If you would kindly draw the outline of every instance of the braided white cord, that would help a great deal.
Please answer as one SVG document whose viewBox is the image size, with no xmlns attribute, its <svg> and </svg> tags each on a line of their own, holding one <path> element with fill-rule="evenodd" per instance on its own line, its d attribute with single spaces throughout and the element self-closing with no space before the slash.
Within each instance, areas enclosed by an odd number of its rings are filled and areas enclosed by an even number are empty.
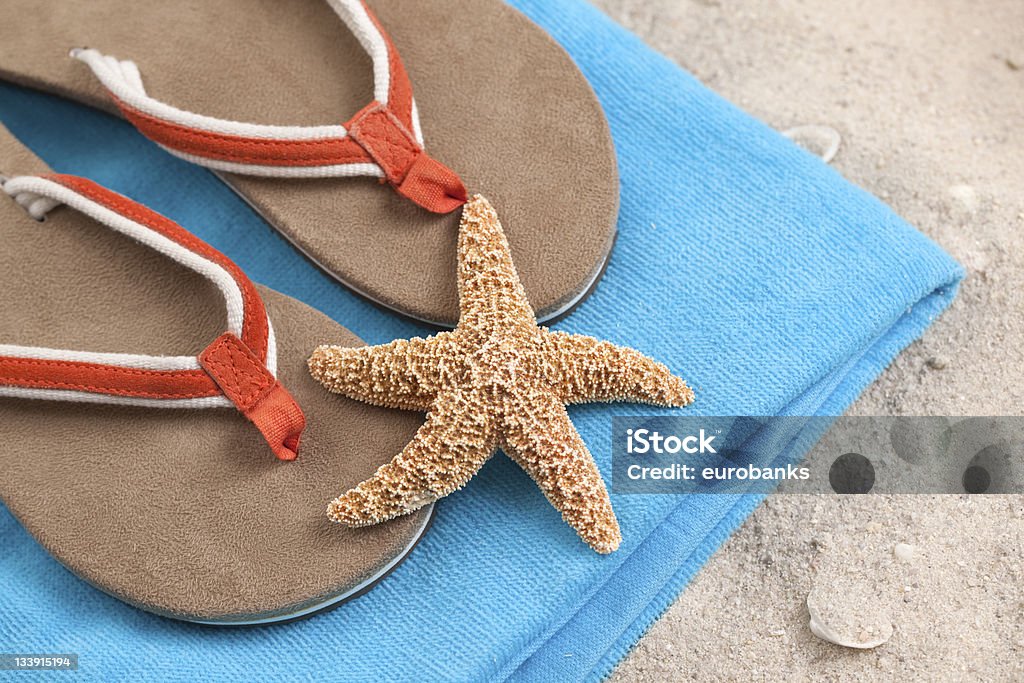
<svg viewBox="0 0 1024 683">
<path fill-rule="evenodd" d="M 13 186 L 9 188 L 7 185 L 9 179 L 4 176 L 0 176 L 0 187 L 20 205 L 24 208 L 29 215 L 36 220 L 40 221 L 44 219 L 48 212 L 60 204 L 58 200 L 51 198 L 41 196 L 33 192 L 20 190 Z"/>
</svg>

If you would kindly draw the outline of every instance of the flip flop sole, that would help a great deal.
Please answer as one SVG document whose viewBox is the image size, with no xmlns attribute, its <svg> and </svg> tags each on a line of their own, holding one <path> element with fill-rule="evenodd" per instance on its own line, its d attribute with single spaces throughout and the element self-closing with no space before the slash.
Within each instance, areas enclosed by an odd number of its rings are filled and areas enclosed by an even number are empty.
<svg viewBox="0 0 1024 683">
<path fill-rule="evenodd" d="M 377 527 L 351 529 L 327 521 L 326 506 L 336 495 L 370 475 L 404 446 L 423 420 L 417 414 L 371 407 L 325 392 L 308 374 L 305 361 L 311 349 L 326 339 L 353 345 L 362 343 L 344 328 L 296 300 L 260 287 L 277 339 L 279 377 L 305 411 L 307 423 L 299 458 L 293 462 L 276 461 L 261 436 L 242 415 L 232 409 L 161 409 L 9 398 L 0 398 L 0 498 L 35 538 L 61 563 L 90 583 L 124 601 L 164 616 L 213 624 L 251 624 L 293 619 L 339 603 L 366 590 L 406 557 L 429 523 L 429 510 Z M 203 348 L 224 329 L 223 306 L 219 293 L 202 277 L 69 209 L 57 207 L 42 224 L 31 219 L 21 207 L 0 194 L 0 290 L 0 338 L 4 343 L 111 352 L 187 355 Z M 0 128 L 0 171 L 8 175 L 47 171 Z"/>
<path fill-rule="evenodd" d="M 367 593 L 392 573 L 421 541 L 431 527 L 436 516 L 436 509 L 432 504 L 423 522 L 420 532 L 409 544 L 403 553 L 397 556 L 386 566 L 363 583 L 352 588 L 346 592 L 330 597 L 322 602 L 310 605 L 289 614 L 277 614 L 269 617 L 231 621 L 211 621 L 193 620 L 192 623 L 218 627 L 246 627 L 288 623 L 299 621 L 331 611 L 342 605 Z"/>
<path fill-rule="evenodd" d="M 603 112 L 592 90 L 569 56 L 540 28 L 499 0 L 371 0 L 370 4 L 393 39 L 410 73 L 429 153 L 460 173 L 470 192 L 484 192 L 511 226 L 508 235 L 527 294 L 543 322 L 567 311 L 592 289 L 611 251 L 618 208 L 618 183 L 614 149 Z M 85 65 L 67 56 L 71 47 L 91 47 L 138 64 L 150 94 L 172 105 L 211 116 L 269 124 L 312 125 L 343 122 L 370 100 L 372 87 L 370 60 L 324 0 L 296 0 L 286 3 L 234 0 L 169 3 L 145 0 L 127 5 L 111 0 L 40 5 L 29 0 L 11 0 L 0 30 L 0 78 L 53 92 L 113 111 L 112 102 Z M 369 178 L 282 180 L 225 174 L 221 176 L 285 236 L 342 283 L 374 301 L 414 319 L 445 326 L 456 323 L 455 254 L 458 214 L 430 214 Z"/>
</svg>

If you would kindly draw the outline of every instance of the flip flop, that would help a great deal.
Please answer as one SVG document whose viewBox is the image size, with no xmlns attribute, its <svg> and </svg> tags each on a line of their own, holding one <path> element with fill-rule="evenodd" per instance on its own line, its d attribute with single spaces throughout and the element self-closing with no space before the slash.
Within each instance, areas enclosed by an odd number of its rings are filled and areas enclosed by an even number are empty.
<svg viewBox="0 0 1024 683">
<path fill-rule="evenodd" d="M 347 344 L 362 344 L 353 334 L 298 301 L 251 283 L 230 260 L 167 219 L 86 179 L 53 174 L 0 126 L 0 169 L 6 177 L 0 197 L 0 442 L 0 500 L 56 559 L 89 583 L 130 604 L 168 617 L 211 624 L 254 624 L 295 619 L 338 604 L 367 590 L 405 558 L 427 527 L 430 511 L 380 529 L 350 530 L 331 523 L 325 511 L 340 481 L 352 486 L 371 474 L 419 427 L 417 417 L 368 406 L 325 393 L 305 369 L 308 353 L 326 336 L 341 336 Z"/>
<path fill-rule="evenodd" d="M 453 327 L 459 317 L 455 273 L 459 210 L 469 191 L 485 193 L 511 226 L 508 236 L 525 289 L 542 323 L 568 312 L 595 287 L 611 250 L 618 207 L 617 169 L 607 123 L 594 93 L 569 56 L 544 31 L 500 0 L 327 0 L 182 2 L 94 0 L 86 3 L 8 0 L 0 28 L 0 77 L 117 112 L 171 152 L 212 169 L 301 250 L 345 285 L 388 308 L 427 323 Z"/>
</svg>

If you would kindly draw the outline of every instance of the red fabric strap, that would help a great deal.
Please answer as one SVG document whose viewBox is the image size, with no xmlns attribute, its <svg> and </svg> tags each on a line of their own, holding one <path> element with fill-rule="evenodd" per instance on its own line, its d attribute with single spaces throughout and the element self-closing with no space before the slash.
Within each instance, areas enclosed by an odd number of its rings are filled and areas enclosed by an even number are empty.
<svg viewBox="0 0 1024 683">
<path fill-rule="evenodd" d="M 348 137 L 305 140 L 277 140 L 265 138 L 254 138 L 200 130 L 165 121 L 134 109 L 112 96 L 125 118 L 149 139 L 176 151 L 194 156 L 242 164 L 251 164 L 269 166 L 321 166 L 372 162 L 371 158 L 360 145 Z"/>
<path fill-rule="evenodd" d="M 411 132 L 390 108 L 374 101 L 346 124 L 350 137 L 356 141 L 384 171 L 386 179 L 399 193 L 425 209 L 437 213 L 449 213 L 467 202 L 467 191 L 460 178 L 451 170 L 428 155 L 418 143 Z"/>
<path fill-rule="evenodd" d="M 221 390 L 260 431 L 277 457 L 282 460 L 294 460 L 297 456 L 301 435 L 305 427 L 305 417 L 292 396 L 244 344 L 239 338 L 226 332 L 199 355 L 199 362 Z"/>
<path fill-rule="evenodd" d="M 413 89 L 406 69 L 397 49 L 386 30 L 366 2 L 362 0 L 363 7 L 385 41 L 388 49 L 390 78 L 387 107 L 375 101 L 358 113 L 345 124 L 350 134 L 383 169 L 388 180 L 398 193 L 431 212 L 448 213 L 457 209 L 468 201 L 468 192 L 458 174 L 426 153 L 413 134 Z"/>
<path fill-rule="evenodd" d="M 37 389 L 71 390 L 125 397 L 155 399 L 175 399 L 198 398 L 221 395 L 221 391 L 205 371 L 197 370 L 159 371 L 73 361 L 64 361 L 0 356 L 0 385 Z"/>
</svg>

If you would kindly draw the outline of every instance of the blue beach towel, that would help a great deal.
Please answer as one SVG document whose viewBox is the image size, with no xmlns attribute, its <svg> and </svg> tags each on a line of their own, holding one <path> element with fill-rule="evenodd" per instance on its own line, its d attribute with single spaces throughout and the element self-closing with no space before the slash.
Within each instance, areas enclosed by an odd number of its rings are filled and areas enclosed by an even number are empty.
<svg viewBox="0 0 1024 683">
<path fill-rule="evenodd" d="M 727 103 L 581 0 L 512 0 L 514 4 L 555 36 L 579 64 L 605 107 L 618 151 L 622 188 L 620 234 L 606 274 L 591 298 L 556 328 L 595 335 L 639 349 L 665 362 L 698 389 L 692 415 L 836 415 L 951 302 L 962 274 L 957 263 L 881 203 L 757 121 Z M 582 680 L 605 676 L 761 499 L 753 495 L 612 497 L 625 537 L 619 552 L 600 557 L 581 544 L 529 479 L 505 457 L 495 457 L 466 489 L 439 503 L 435 525 L 407 562 L 367 595 L 326 615 L 289 625 L 243 630 L 217 630 L 173 622 L 132 609 L 88 586 L 57 565 L 0 506 L 0 650 L 7 652 L 70 652 L 80 654 L 79 680 L 229 680 Z M 429 332 L 374 308 L 341 288 L 308 263 L 211 174 L 166 155 L 119 120 L 51 97 L 0 84 L 0 120 L 58 171 L 87 175 L 168 215 L 236 260 L 252 278 L 319 308 L 372 344 Z M 610 474 L 611 416 L 657 414 L 648 406 L 590 405 L 571 408 L 571 414 L 606 476 Z"/>
</svg>

